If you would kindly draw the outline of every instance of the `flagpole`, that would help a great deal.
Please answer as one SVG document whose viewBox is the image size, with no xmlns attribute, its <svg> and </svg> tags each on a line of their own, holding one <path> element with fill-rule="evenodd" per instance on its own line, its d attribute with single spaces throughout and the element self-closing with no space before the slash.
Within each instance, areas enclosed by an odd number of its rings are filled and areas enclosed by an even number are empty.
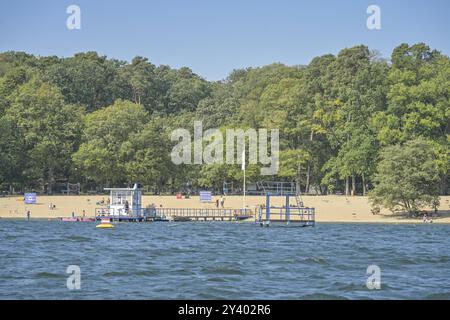
<svg viewBox="0 0 450 320">
<path fill-rule="evenodd" d="M 245 148 L 244 148 L 242 156 L 242 168 L 244 172 L 243 185 L 243 204 L 244 214 L 246 214 L 246 192 L 245 188 L 246 184 L 246 172 L 245 155 Z"/>
<path fill-rule="evenodd" d="M 243 192 L 243 201 L 244 211 L 246 207 L 246 192 L 245 188 L 246 184 L 246 171 L 244 167 L 244 172 L 243 187 L 244 187 Z"/>
</svg>

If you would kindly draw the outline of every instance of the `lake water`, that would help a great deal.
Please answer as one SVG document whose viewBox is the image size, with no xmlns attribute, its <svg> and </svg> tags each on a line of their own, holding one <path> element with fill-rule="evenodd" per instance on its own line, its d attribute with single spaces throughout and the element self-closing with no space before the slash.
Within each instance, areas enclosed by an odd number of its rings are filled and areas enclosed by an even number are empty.
<svg viewBox="0 0 450 320">
<path fill-rule="evenodd" d="M 20 221 L 0 220 L 0 299 L 301 299 L 347 298 L 352 299 L 418 299 L 429 298 L 450 299 L 450 225 L 339 224 L 319 223 L 313 228 L 260 227 L 249 223 L 206 222 L 190 223 L 119 223 L 115 229 L 95 229 L 95 223 L 76 223 L 53 221 Z M 81 272 L 81 290 L 67 290 L 66 281 L 69 276 L 66 272 L 68 265 L 79 265 Z M 369 290 L 366 286 L 368 265 L 378 265 L 381 271 L 381 290 Z"/>
</svg>

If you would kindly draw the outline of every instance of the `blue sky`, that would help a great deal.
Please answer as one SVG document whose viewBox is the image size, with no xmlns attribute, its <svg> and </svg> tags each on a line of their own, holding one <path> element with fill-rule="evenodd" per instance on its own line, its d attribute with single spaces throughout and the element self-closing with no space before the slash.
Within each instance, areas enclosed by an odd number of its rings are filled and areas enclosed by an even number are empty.
<svg viewBox="0 0 450 320">
<path fill-rule="evenodd" d="M 363 43 L 389 57 L 394 47 L 404 42 L 409 43 L 424 42 L 446 54 L 450 54 L 450 0 L 391 0 L 387 1 L 375 0 L 310 0 L 306 1 L 282 0 L 275 1 L 253 0 L 183 0 L 110 0 L 43 0 L 39 1 L 9 0 L 0 2 L 0 51 L 15 50 L 41 55 L 69 56 L 82 51 L 96 51 L 109 57 L 130 61 L 136 55 L 148 57 L 153 64 L 165 64 L 175 67 L 187 66 L 208 80 L 224 79 L 232 69 L 281 62 L 289 65 L 306 64 L 315 56 L 331 53 L 336 54 L 343 48 Z M 67 30 L 66 25 L 66 7 L 76 3 L 81 9 L 81 30 Z M 368 30 L 366 26 L 367 15 L 366 10 L 371 3 L 381 7 L 381 30 Z"/>
</svg>

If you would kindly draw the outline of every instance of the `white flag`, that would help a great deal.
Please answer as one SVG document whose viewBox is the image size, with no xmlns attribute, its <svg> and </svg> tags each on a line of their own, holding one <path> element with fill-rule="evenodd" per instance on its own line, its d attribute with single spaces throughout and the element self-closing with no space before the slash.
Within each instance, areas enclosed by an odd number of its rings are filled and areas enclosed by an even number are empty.
<svg viewBox="0 0 450 320">
<path fill-rule="evenodd" d="M 242 153 L 242 170 L 245 170 L 245 148 Z"/>
</svg>

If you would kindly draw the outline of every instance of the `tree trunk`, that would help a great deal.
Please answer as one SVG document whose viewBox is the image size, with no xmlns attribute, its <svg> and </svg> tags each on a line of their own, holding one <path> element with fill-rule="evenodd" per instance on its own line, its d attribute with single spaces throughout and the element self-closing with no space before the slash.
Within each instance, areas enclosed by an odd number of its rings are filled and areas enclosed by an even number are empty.
<svg viewBox="0 0 450 320">
<path fill-rule="evenodd" d="M 351 194 L 353 197 L 356 193 L 356 186 L 355 177 L 356 176 L 352 175 L 352 187 Z"/>
<path fill-rule="evenodd" d="M 310 174 L 311 168 L 309 160 L 308 163 L 307 168 L 306 183 L 305 190 L 305 194 L 308 194 L 309 193 L 310 183 Z"/>
<path fill-rule="evenodd" d="M 318 186 L 319 190 L 321 196 L 322 194 L 323 196 L 324 192 L 327 192 L 328 195 L 328 189 L 327 191 L 326 187 L 322 187 L 321 185 Z"/>
<path fill-rule="evenodd" d="M 445 174 L 444 174 L 441 179 L 440 192 L 441 195 L 447 195 L 448 193 L 447 179 L 449 177 Z"/>
<path fill-rule="evenodd" d="M 363 196 L 367 195 L 366 194 L 366 189 L 365 180 L 365 176 L 363 172 L 362 177 L 362 182 L 363 192 Z"/>
<path fill-rule="evenodd" d="M 48 176 L 49 174 L 48 179 L 48 194 L 52 194 L 52 187 L 54 179 L 53 169 L 51 166 L 48 171 Z"/>
<path fill-rule="evenodd" d="M 349 183 L 350 185 L 349 177 L 346 177 L 345 186 L 345 195 L 347 195 L 348 197 L 349 193 Z"/>
<path fill-rule="evenodd" d="M 312 161 L 308 160 L 307 165 L 307 172 L 306 181 L 305 194 L 308 194 L 310 191 L 311 172 L 311 162 Z M 312 143 L 314 137 L 314 133 L 313 130 L 311 130 L 310 135 L 310 143 Z"/>
</svg>

